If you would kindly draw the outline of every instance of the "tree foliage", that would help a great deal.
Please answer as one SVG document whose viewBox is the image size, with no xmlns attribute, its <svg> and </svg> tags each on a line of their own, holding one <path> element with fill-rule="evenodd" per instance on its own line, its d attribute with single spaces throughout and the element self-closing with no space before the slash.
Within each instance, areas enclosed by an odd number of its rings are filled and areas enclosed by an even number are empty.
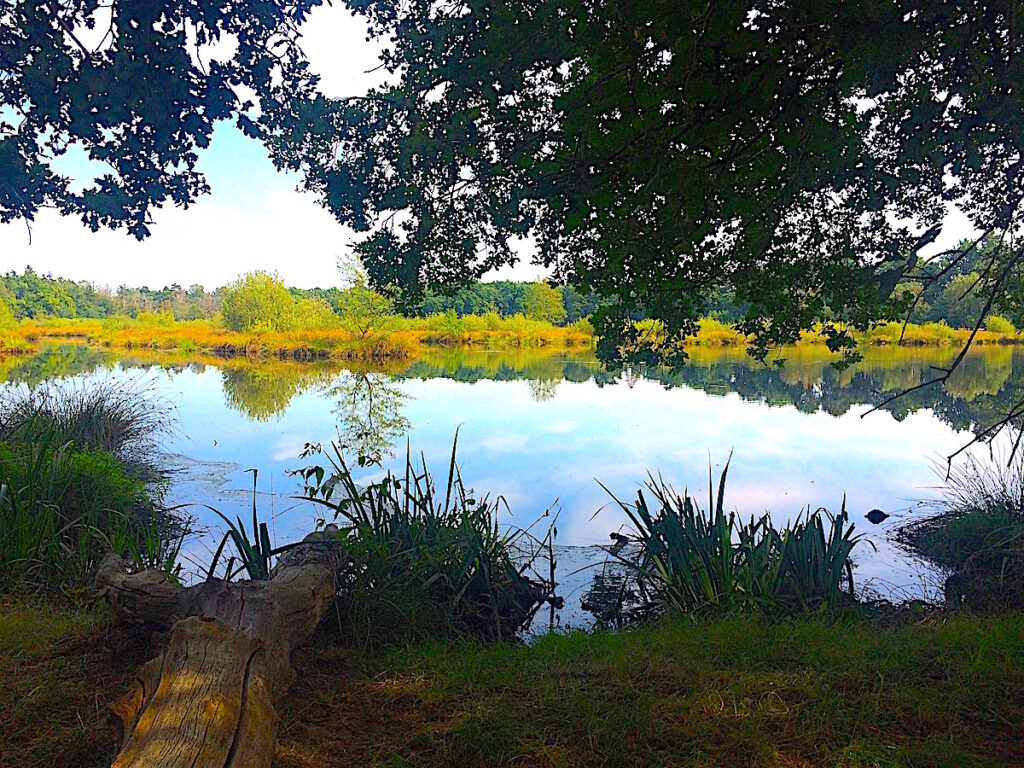
<svg viewBox="0 0 1024 768">
<path fill-rule="evenodd" d="M 297 43 L 298 27 L 317 0 L 121 0 L 104 4 L 91 0 L 4 2 L 0 17 L 0 222 L 21 218 L 31 221 L 43 207 L 79 216 L 88 228 L 123 228 L 140 239 L 150 234 L 150 210 L 168 201 L 186 207 L 209 187 L 197 167 L 198 151 L 208 145 L 216 121 L 233 118 L 251 136 L 293 125 L 297 116 L 285 106 L 309 92 L 312 82 Z M 70 177 L 61 162 L 69 152 L 86 160 L 92 179 Z"/>
<path fill-rule="evenodd" d="M 394 317 L 394 307 L 391 299 L 370 287 L 366 273 L 360 264 L 355 260 L 339 263 L 339 269 L 348 287 L 339 295 L 337 306 L 342 319 L 342 327 L 362 339 L 384 332 L 389 328 Z"/>
<path fill-rule="evenodd" d="M 530 284 L 527 289 L 524 308 L 526 317 L 531 319 L 544 321 L 557 325 L 563 325 L 566 319 L 566 311 L 561 290 L 550 286 L 541 279 Z"/>
<path fill-rule="evenodd" d="M 605 356 L 617 357 L 637 311 L 664 320 L 670 342 L 659 351 L 681 353 L 681 341 L 721 286 L 733 292 L 756 355 L 820 322 L 834 349 L 853 349 L 850 330 L 897 313 L 890 294 L 901 279 L 935 277 L 919 251 L 937 237 L 949 201 L 985 233 L 1007 233 L 1020 219 L 1023 118 L 1019 89 L 1024 79 L 1024 16 L 1015 2 L 874 0 L 859 3 L 741 0 L 707 3 L 682 0 L 513 0 L 507 3 L 364 0 L 352 2 L 386 46 L 385 63 L 397 82 L 360 99 L 326 104 L 321 118 L 307 123 L 300 140 L 280 134 L 270 141 L 279 164 L 305 171 L 305 183 L 341 220 L 366 233 L 360 251 L 376 285 L 461 284 L 517 259 L 511 240 L 533 234 L 543 263 L 554 267 L 558 280 L 593 289 L 607 299 L 597 320 L 606 334 Z M 1008 268 L 1006 259 L 992 267 L 995 283 Z"/>
<path fill-rule="evenodd" d="M 293 329 L 297 326 L 296 302 L 281 279 L 265 272 L 253 272 L 244 276 L 223 290 L 222 313 L 224 323 L 227 328 L 237 331 L 284 331 Z"/>
<path fill-rule="evenodd" d="M 908 309 L 894 287 L 914 280 L 927 289 L 977 249 L 974 243 L 930 261 L 919 255 L 938 235 L 948 203 L 956 203 L 975 227 L 1001 244 L 979 274 L 980 314 L 988 314 L 1020 266 L 1022 247 L 1007 236 L 1021 223 L 1024 122 L 1019 86 L 1024 80 L 1024 16 L 1016 0 L 862 0 L 721 0 L 520 0 L 439 4 L 429 0 L 347 0 L 384 46 L 389 84 L 360 97 L 331 100 L 318 93 L 299 46 L 299 25 L 318 0 L 118 1 L 113 11 L 90 0 L 34 1 L 6 5 L 0 15 L 0 219 L 33 218 L 44 205 L 81 217 L 89 227 L 123 227 L 139 238 L 149 233 L 149 210 L 165 201 L 186 206 L 207 188 L 195 162 L 218 119 L 232 119 L 267 144 L 278 167 L 302 171 L 303 182 L 340 220 L 362 234 L 359 249 L 375 288 L 401 287 L 404 302 L 417 303 L 426 285 L 461 286 L 520 257 L 513 243 L 532 236 L 540 262 L 554 268 L 556 280 L 603 297 L 595 317 L 606 358 L 628 351 L 638 315 L 662 320 L 667 337 L 656 353 L 679 358 L 684 336 L 726 290 L 757 356 L 820 322 L 833 350 L 851 351 L 853 330 Z M 60 156 L 81 151 L 104 169 L 84 189 L 57 170 Z"/>
<path fill-rule="evenodd" d="M 0 291 L 0 330 L 8 329 L 16 325 L 16 320 L 13 313 L 5 300 L 5 296 Z"/>
</svg>

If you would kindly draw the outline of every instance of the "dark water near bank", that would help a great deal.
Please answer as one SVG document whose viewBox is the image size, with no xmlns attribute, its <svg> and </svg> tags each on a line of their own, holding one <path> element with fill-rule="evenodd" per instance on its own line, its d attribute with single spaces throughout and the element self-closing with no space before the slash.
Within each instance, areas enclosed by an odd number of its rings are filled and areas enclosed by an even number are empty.
<svg viewBox="0 0 1024 768">
<path fill-rule="evenodd" d="M 306 443 L 341 440 L 363 452 L 382 452 L 387 467 L 404 461 L 406 437 L 438 475 L 446 474 L 455 429 L 460 427 L 459 462 L 467 486 L 506 498 L 515 524 L 526 526 L 549 509 L 558 509 L 559 579 L 567 607 L 555 619 L 563 625 L 586 623 L 578 607 L 593 570 L 573 572 L 604 557 L 597 548 L 626 522 L 596 480 L 628 500 L 650 470 L 706 499 L 709 462 L 716 477 L 732 451 L 726 502 L 745 516 L 769 510 L 778 521 L 792 518 L 809 505 L 837 510 L 843 502 L 875 548 L 861 545 L 856 552 L 858 586 L 887 598 L 931 597 L 938 593 L 938 576 L 900 550 L 888 537 L 897 525 L 921 511 L 939 481 L 934 465 L 969 440 L 973 426 L 993 421 L 1007 404 L 1024 397 L 1024 352 L 1007 346 L 972 353 L 947 388 L 919 391 L 868 417 L 861 416 L 889 393 L 919 383 L 953 355 L 951 350 L 870 349 L 859 365 L 839 373 L 817 349 L 790 349 L 783 369 L 761 367 L 737 351 L 696 351 L 689 366 L 677 374 L 604 371 L 590 353 L 509 352 L 442 350 L 419 360 L 375 369 L 321 363 L 222 361 L 211 364 L 111 354 L 79 346 L 49 348 L 38 356 L 0 360 L 0 378 L 21 386 L 49 379 L 130 379 L 144 382 L 175 404 L 179 427 L 163 446 L 174 471 L 169 502 L 190 504 L 198 526 L 208 532 L 189 543 L 187 557 L 204 563 L 221 529 L 206 503 L 232 516 L 252 514 L 252 468 L 259 468 L 259 506 L 277 544 L 295 540 L 313 528 L 318 509 L 294 498 L 298 482 L 289 475 Z M 876 506 L 893 515 L 884 525 L 872 526 L 862 516 Z M 359 470 L 361 481 L 381 476 L 382 469 Z"/>
</svg>

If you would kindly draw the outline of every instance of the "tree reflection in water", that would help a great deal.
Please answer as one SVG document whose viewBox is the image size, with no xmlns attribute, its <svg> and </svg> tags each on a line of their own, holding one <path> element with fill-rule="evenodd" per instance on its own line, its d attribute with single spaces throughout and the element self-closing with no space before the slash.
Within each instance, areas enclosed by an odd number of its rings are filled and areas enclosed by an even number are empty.
<svg viewBox="0 0 1024 768">
<path fill-rule="evenodd" d="M 622 373 L 602 368 L 592 353 L 533 348 L 500 351 L 477 348 L 449 348 L 430 350 L 414 360 L 390 362 L 385 370 L 371 370 L 342 361 L 311 362 L 206 358 L 196 360 L 153 352 L 116 353 L 74 344 L 51 347 L 31 356 L 0 357 L 0 381 L 31 385 L 50 379 L 81 375 L 113 368 L 202 372 L 212 365 L 220 371 L 226 403 L 256 422 L 281 417 L 295 396 L 317 388 L 335 400 L 340 436 L 351 448 L 371 458 L 380 456 L 410 427 L 401 410 L 407 397 L 401 387 L 402 380 L 444 378 L 469 384 L 483 380 L 525 380 L 535 401 L 546 401 L 558 396 L 561 382 L 592 382 L 600 387 L 621 382 Z M 738 349 L 693 348 L 689 362 L 678 370 L 650 369 L 633 372 L 668 388 L 683 386 L 718 394 L 737 393 L 742 399 L 778 406 L 793 406 L 802 411 L 841 415 L 854 406 L 873 405 L 932 376 L 932 366 L 945 366 L 956 352 L 954 348 L 868 347 L 861 362 L 841 371 L 831 367 L 829 357 L 820 346 L 783 349 L 784 367 L 760 366 Z M 972 349 L 948 383 L 919 390 L 884 406 L 897 420 L 925 408 L 955 429 L 972 430 L 1002 418 L 1008 405 L 1024 398 L 1024 346 L 992 346 Z"/>
<path fill-rule="evenodd" d="M 296 395 L 314 386 L 325 384 L 329 374 L 315 369 L 285 369 L 272 365 L 260 365 L 222 370 L 223 388 L 226 401 L 230 407 L 244 414 L 254 421 L 267 421 L 281 416 Z"/>
<path fill-rule="evenodd" d="M 410 423 L 402 409 L 409 396 L 400 390 L 397 384 L 389 374 L 369 371 L 344 371 L 332 384 L 329 390 L 329 396 L 338 400 L 333 412 L 338 416 L 338 441 L 348 451 L 358 456 L 362 462 L 381 463 L 394 443 L 409 431 Z"/>
</svg>

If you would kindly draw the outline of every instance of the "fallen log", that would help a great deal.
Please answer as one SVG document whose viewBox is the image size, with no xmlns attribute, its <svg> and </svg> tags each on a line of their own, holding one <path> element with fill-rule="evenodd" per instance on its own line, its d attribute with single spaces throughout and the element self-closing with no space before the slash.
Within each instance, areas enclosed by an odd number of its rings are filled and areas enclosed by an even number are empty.
<svg viewBox="0 0 1024 768">
<path fill-rule="evenodd" d="M 172 584 L 159 572 L 128 573 L 122 560 L 113 554 L 102 562 L 96 584 L 114 609 L 127 620 L 171 630 L 165 651 L 142 667 L 132 687 L 112 708 L 121 725 L 121 746 L 112 768 L 267 768 L 272 762 L 279 722 L 275 707 L 296 677 L 289 660 L 292 650 L 308 639 L 335 598 L 336 529 L 331 526 L 325 531 L 308 535 L 298 546 L 282 555 L 267 581 L 228 582 L 217 578 L 186 589 Z"/>
</svg>

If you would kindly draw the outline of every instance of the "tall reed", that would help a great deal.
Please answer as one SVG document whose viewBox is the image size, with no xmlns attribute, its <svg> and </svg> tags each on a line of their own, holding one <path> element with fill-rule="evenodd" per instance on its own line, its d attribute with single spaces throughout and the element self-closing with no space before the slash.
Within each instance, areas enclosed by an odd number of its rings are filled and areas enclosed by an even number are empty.
<svg viewBox="0 0 1024 768">
<path fill-rule="evenodd" d="M 355 633 L 378 638 L 471 634 L 497 637 L 510 636 L 523 627 L 554 586 L 527 575 L 540 549 L 528 529 L 501 529 L 496 516 L 505 500 L 478 496 L 464 485 L 455 460 L 457 436 L 443 493 L 435 484 L 423 457 L 417 466 L 407 450 L 403 476 L 387 473 L 382 480 L 359 487 L 340 447 L 333 444 L 328 451 L 314 447 L 308 455 L 327 455 L 327 466 L 309 466 L 300 472 L 306 483 L 306 496 L 321 506 L 325 513 L 323 522 L 339 524 L 347 558 L 339 573 L 343 625 Z"/>
<path fill-rule="evenodd" d="M 735 512 L 725 512 L 724 501 L 728 462 L 720 477 L 716 498 L 709 475 L 708 508 L 703 511 L 688 493 L 679 494 L 659 476 L 650 475 L 645 488 L 654 500 L 651 504 L 643 490 L 638 491 L 636 504 L 627 504 L 611 496 L 632 522 L 637 546 L 615 552 L 616 556 L 632 571 L 643 599 L 663 610 L 687 613 L 713 608 L 804 607 L 838 600 L 854 593 L 851 553 L 861 536 L 855 536 L 844 505 L 838 517 L 823 509 L 808 511 L 783 528 L 776 528 L 768 514 L 742 522 Z"/>
</svg>

